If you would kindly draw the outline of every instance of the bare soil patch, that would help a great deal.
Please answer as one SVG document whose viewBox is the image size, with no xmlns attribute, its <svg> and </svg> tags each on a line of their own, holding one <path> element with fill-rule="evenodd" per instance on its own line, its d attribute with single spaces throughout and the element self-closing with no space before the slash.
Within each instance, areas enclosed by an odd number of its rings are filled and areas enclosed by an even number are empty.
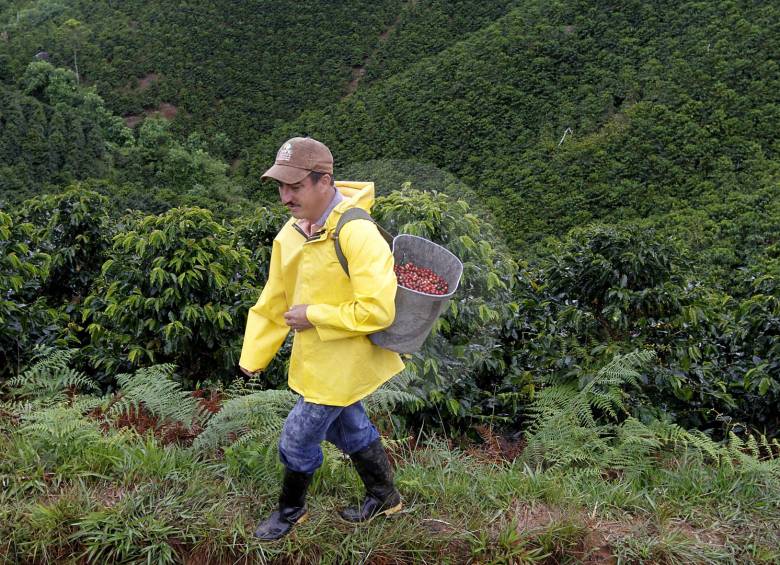
<svg viewBox="0 0 780 565">
<path fill-rule="evenodd" d="M 366 73 L 365 65 L 356 65 L 352 67 L 352 78 L 348 84 L 346 91 L 346 96 L 348 96 L 356 91 L 360 81 Z"/>
<path fill-rule="evenodd" d="M 159 81 L 160 75 L 156 73 L 150 73 L 138 80 L 136 90 L 140 92 L 147 90 L 153 84 Z"/>
<path fill-rule="evenodd" d="M 148 117 L 161 117 L 168 120 L 173 119 L 178 113 L 178 108 L 172 104 L 163 102 L 155 109 L 149 109 L 140 114 L 135 114 L 124 116 L 124 120 L 127 127 L 133 128 L 135 127 Z"/>
<path fill-rule="evenodd" d="M 678 532 L 700 544 L 715 546 L 724 546 L 726 542 L 726 537 L 723 532 L 715 529 L 708 529 L 696 528 L 684 520 L 673 520 L 667 529 L 673 532 Z"/>
<path fill-rule="evenodd" d="M 112 405 L 121 399 L 121 393 L 115 395 L 111 404 L 105 412 L 98 407 L 89 414 L 92 418 L 100 420 L 102 429 L 105 433 L 111 428 L 133 428 L 141 437 L 150 431 L 163 445 L 172 445 L 189 446 L 204 429 L 197 423 L 188 428 L 180 422 L 174 422 L 167 420 L 161 420 L 146 409 L 144 405 L 137 407 L 131 406 L 112 420 L 105 419 L 106 414 Z M 214 414 L 220 410 L 224 399 L 220 391 L 199 389 L 191 393 L 205 411 Z"/>
<path fill-rule="evenodd" d="M 172 104 L 166 103 L 161 103 L 156 112 L 164 118 L 169 120 L 174 118 L 178 112 L 178 108 Z"/>
<path fill-rule="evenodd" d="M 125 125 L 132 129 L 142 122 L 146 115 L 141 114 L 139 115 L 130 115 L 124 117 Z"/>
<path fill-rule="evenodd" d="M 378 48 L 371 53 L 363 57 L 361 64 L 352 66 L 352 77 L 350 81 L 347 85 L 344 97 L 348 97 L 356 91 L 360 82 L 366 73 L 366 68 Z M 396 28 L 400 22 L 401 15 L 399 14 L 389 27 L 381 31 L 378 37 L 380 45 L 385 42 Z M 414 7 L 416 0 L 410 0 L 409 5 Z"/>
<path fill-rule="evenodd" d="M 504 462 L 512 462 L 520 455 L 525 447 L 525 440 L 521 437 L 515 438 L 502 436 L 496 433 L 490 426 L 484 425 L 476 425 L 475 429 L 484 443 L 472 446 L 467 449 L 468 453 L 478 459 L 497 463 Z"/>
<path fill-rule="evenodd" d="M 544 504 L 522 505 L 514 504 L 514 516 L 517 522 L 517 529 L 521 532 L 531 532 L 544 529 L 553 523 L 559 521 L 564 515 L 561 509 Z"/>
<path fill-rule="evenodd" d="M 612 543 L 616 540 L 621 539 L 646 526 L 640 523 L 629 523 L 605 520 L 581 511 L 573 511 L 542 503 L 525 504 L 516 502 L 509 507 L 508 517 L 514 519 L 518 533 L 531 540 L 538 539 L 555 530 L 557 526 L 568 524 L 576 526 L 583 532 L 580 536 L 560 538 L 561 546 L 557 548 L 552 562 L 559 562 L 555 559 L 565 556 L 576 557 L 579 562 L 589 565 L 618 563 L 613 555 Z"/>
</svg>

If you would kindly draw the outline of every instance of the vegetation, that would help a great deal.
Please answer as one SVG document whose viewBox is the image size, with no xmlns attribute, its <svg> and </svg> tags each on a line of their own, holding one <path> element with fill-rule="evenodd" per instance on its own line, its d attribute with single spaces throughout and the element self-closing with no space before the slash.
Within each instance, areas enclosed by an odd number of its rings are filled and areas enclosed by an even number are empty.
<svg viewBox="0 0 780 565">
<path fill-rule="evenodd" d="M 631 2 L 617 12 L 592 2 L 527 2 L 452 46 L 326 109 L 310 110 L 261 139 L 248 156 L 247 173 L 256 186 L 266 158 L 287 136 L 304 132 L 330 140 L 337 162 L 347 164 L 380 158 L 406 159 L 411 157 L 451 171 L 488 201 L 507 239 L 520 252 L 532 258 L 546 254 L 545 237 L 560 237 L 570 228 L 594 221 L 653 224 L 689 243 L 701 266 L 700 273 L 721 280 L 762 252 L 775 233 L 778 172 L 776 142 L 770 124 L 778 118 L 777 27 L 777 8 L 766 4 L 674 2 L 653 3 Z"/>
<path fill-rule="evenodd" d="M 179 208 L 158 216 L 148 216 L 128 226 L 127 231 L 117 235 L 92 292 L 84 301 L 83 316 L 91 341 L 87 349 L 95 368 L 104 368 L 110 374 L 129 366 L 170 361 L 186 369 L 186 374 L 196 376 L 234 369 L 237 364 L 246 312 L 255 302 L 253 282 L 256 274 L 247 249 L 236 249 L 236 240 L 205 210 Z"/>
<path fill-rule="evenodd" d="M 374 46 L 380 33 L 391 23 L 402 2 L 395 0 L 376 2 L 353 1 L 335 4 L 323 12 L 317 3 L 281 2 L 244 3 L 226 8 L 199 0 L 180 7 L 139 0 L 95 4 L 87 1 L 61 3 L 49 0 L 30 2 L 6 2 L 0 6 L 0 22 L 7 36 L 6 80 L 15 78 L 37 53 L 44 51 L 55 65 L 76 69 L 77 59 L 82 83 L 95 84 L 115 114 L 140 119 L 155 112 L 176 113 L 175 128 L 186 135 L 194 130 L 206 135 L 212 153 L 234 157 L 242 146 L 251 143 L 259 131 L 267 131 L 280 120 L 293 118 L 304 108 L 338 100 L 345 92 L 352 70 Z"/>
<path fill-rule="evenodd" d="M 124 392 L 99 395 L 95 382 L 68 367 L 71 353 L 41 352 L 38 362 L 3 388 L 1 443 L 7 456 L 0 465 L 3 483 L 0 555 L 11 561 L 56 562 L 72 556 L 89 560 L 170 563 L 187 559 L 272 561 L 292 552 L 305 562 L 368 559 L 401 562 L 573 562 L 613 558 L 633 562 L 772 562 L 780 557 L 770 540 L 778 534 L 778 444 L 762 438 L 732 439 L 724 446 L 663 421 L 646 426 L 628 417 L 626 401 L 650 355 L 644 352 L 618 358 L 598 372 L 581 391 L 556 384 L 545 389 L 530 407 L 535 415 L 521 456 L 518 444 L 503 444 L 487 427 L 482 429 L 485 447 L 464 450 L 439 437 L 389 440 L 407 510 L 399 517 L 355 529 L 338 522 L 332 510 L 362 495 L 358 479 L 346 461 L 331 448 L 313 486 L 310 503 L 315 517 L 283 544 L 261 545 L 250 536 L 256 520 L 274 505 L 278 464 L 274 445 L 283 415 L 296 399 L 286 391 L 254 391 L 239 384 L 210 396 L 184 393 L 171 379 L 168 367 L 156 367 L 122 377 Z M 381 388 L 369 405 L 382 410 L 392 409 L 394 396 Z M 615 421 L 612 431 L 597 421 L 604 411 Z"/>
<path fill-rule="evenodd" d="M 741 0 L 626 3 L 617 11 L 588 0 L 469 2 L 352 0 L 335 3 L 241 3 L 228 11 L 198 0 L 180 6 L 135 0 L 123 2 L 8 0 L 0 3 L 0 446 L 0 559 L 15 562 L 137 562 L 219 561 L 560 563 L 565 562 L 777 562 L 780 452 L 780 156 L 775 130 L 780 118 L 780 7 Z M 253 524 L 275 501 L 278 471 L 275 438 L 294 397 L 285 387 L 290 340 L 259 380 L 246 381 L 235 369 L 247 312 L 265 283 L 272 239 L 286 218 L 273 187 L 259 180 L 282 140 L 308 133 L 333 148 L 340 178 L 376 182 L 375 218 L 392 232 L 424 236 L 452 250 L 465 264 L 460 288 L 421 351 L 405 358 L 406 370 L 366 401 L 394 458 L 407 512 L 356 530 L 337 525 L 329 511 L 360 496 L 359 480 L 331 446 L 313 487 L 314 520 L 281 545 L 260 546 L 250 537 Z"/>
</svg>

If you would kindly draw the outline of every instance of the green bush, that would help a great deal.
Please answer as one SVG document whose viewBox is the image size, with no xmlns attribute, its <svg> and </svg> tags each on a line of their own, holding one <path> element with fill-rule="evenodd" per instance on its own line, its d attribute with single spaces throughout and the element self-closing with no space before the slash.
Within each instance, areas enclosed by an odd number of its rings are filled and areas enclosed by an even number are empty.
<svg viewBox="0 0 780 565">
<path fill-rule="evenodd" d="M 56 302 L 70 301 L 79 302 L 86 296 L 104 261 L 110 244 L 112 227 L 108 212 L 109 203 L 107 198 L 77 186 L 61 194 L 39 196 L 25 202 L 19 210 L 19 215 L 38 228 L 38 246 L 51 257 L 50 273 L 44 291 Z"/>
<path fill-rule="evenodd" d="M 777 335 L 778 304 L 772 275 L 755 278 L 744 298 L 737 298 L 697 282 L 686 268 L 677 243 L 653 231 L 629 227 L 594 225 L 572 230 L 541 263 L 541 269 L 535 274 L 523 273 L 515 287 L 521 313 L 509 322 L 504 345 L 512 351 L 512 365 L 545 381 L 573 382 L 606 363 L 613 355 L 639 349 L 653 349 L 658 357 L 643 377 L 643 387 L 630 399 L 633 412 L 642 419 L 666 416 L 686 426 L 707 429 L 718 436 L 736 422 L 752 424 L 771 434 L 780 425 L 772 407 L 778 394 Z"/>
<path fill-rule="evenodd" d="M 179 367 L 183 376 L 189 379 L 225 378 L 234 372 L 238 359 L 247 311 L 257 297 L 255 285 L 258 267 L 251 262 L 249 250 L 238 246 L 235 237 L 227 227 L 214 221 L 209 211 L 195 208 L 178 208 L 158 216 L 143 217 L 130 224 L 127 231 L 117 235 L 93 291 L 84 303 L 83 317 L 92 340 L 86 350 L 94 365 L 109 374 L 132 367 L 171 362 Z"/>
<path fill-rule="evenodd" d="M 511 290 L 517 266 L 490 225 L 471 212 L 468 204 L 442 193 L 417 191 L 408 184 L 400 190 L 378 198 L 373 212 L 378 221 L 392 233 L 405 233 L 427 238 L 447 248 L 463 262 L 464 269 L 460 287 L 421 350 L 405 361 L 410 369 L 418 378 L 410 389 L 428 406 L 419 416 L 441 419 L 441 410 L 453 421 L 489 415 L 495 411 L 494 398 L 497 390 L 527 393 L 530 381 L 520 383 L 507 376 L 507 364 L 500 340 L 503 325 L 517 313 Z"/>
<path fill-rule="evenodd" d="M 551 293 L 564 295 L 575 304 L 592 312 L 602 327 L 613 337 L 619 332 L 639 329 L 636 325 L 645 319 L 664 317 L 679 311 L 679 298 L 682 293 L 680 282 L 680 256 L 673 242 L 650 230 L 593 225 L 571 231 L 549 258 L 550 265 L 545 271 L 546 284 Z"/>
<path fill-rule="evenodd" d="M 0 354 L 0 378 L 17 373 L 31 355 L 35 344 L 54 343 L 61 338 L 63 329 L 67 324 L 67 316 L 49 305 L 41 293 L 49 277 L 51 266 L 51 257 L 40 250 L 38 236 L 34 226 L 29 223 L 22 223 L 0 210 Z"/>
<path fill-rule="evenodd" d="M 742 418 L 746 421 L 770 430 L 775 434 L 780 427 L 780 423 L 776 408 L 780 399 L 780 285 L 777 277 L 766 275 L 753 282 L 754 294 L 740 302 L 733 318 L 734 326 L 726 337 L 724 349 L 728 352 L 727 358 L 731 363 L 732 380 L 740 385 L 739 390 L 744 395 L 738 402 Z"/>
</svg>

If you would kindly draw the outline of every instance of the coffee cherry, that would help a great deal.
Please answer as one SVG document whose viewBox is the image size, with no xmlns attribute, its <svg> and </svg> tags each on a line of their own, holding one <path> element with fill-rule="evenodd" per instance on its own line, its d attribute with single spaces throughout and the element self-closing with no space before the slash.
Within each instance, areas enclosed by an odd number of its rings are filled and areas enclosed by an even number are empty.
<svg viewBox="0 0 780 565">
<path fill-rule="evenodd" d="M 431 270 L 414 264 L 410 262 L 403 265 L 395 265 L 394 270 L 397 276 L 398 284 L 406 288 L 419 292 L 436 295 L 443 295 L 448 293 L 448 285 L 446 281 Z"/>
</svg>

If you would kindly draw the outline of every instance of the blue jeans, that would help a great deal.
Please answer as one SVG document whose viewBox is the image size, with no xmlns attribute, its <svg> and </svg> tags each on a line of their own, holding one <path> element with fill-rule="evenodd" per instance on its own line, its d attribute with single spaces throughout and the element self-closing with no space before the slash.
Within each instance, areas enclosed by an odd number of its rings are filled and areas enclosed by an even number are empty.
<svg viewBox="0 0 780 565">
<path fill-rule="evenodd" d="M 329 441 L 345 453 L 351 454 L 364 448 L 380 437 L 377 430 L 369 420 L 360 401 L 346 407 L 322 405 L 307 402 L 301 397 L 288 415 L 283 427 L 279 444 L 280 458 L 285 467 L 297 472 L 312 473 L 322 464 L 323 454 L 320 445 L 323 440 Z"/>
</svg>

